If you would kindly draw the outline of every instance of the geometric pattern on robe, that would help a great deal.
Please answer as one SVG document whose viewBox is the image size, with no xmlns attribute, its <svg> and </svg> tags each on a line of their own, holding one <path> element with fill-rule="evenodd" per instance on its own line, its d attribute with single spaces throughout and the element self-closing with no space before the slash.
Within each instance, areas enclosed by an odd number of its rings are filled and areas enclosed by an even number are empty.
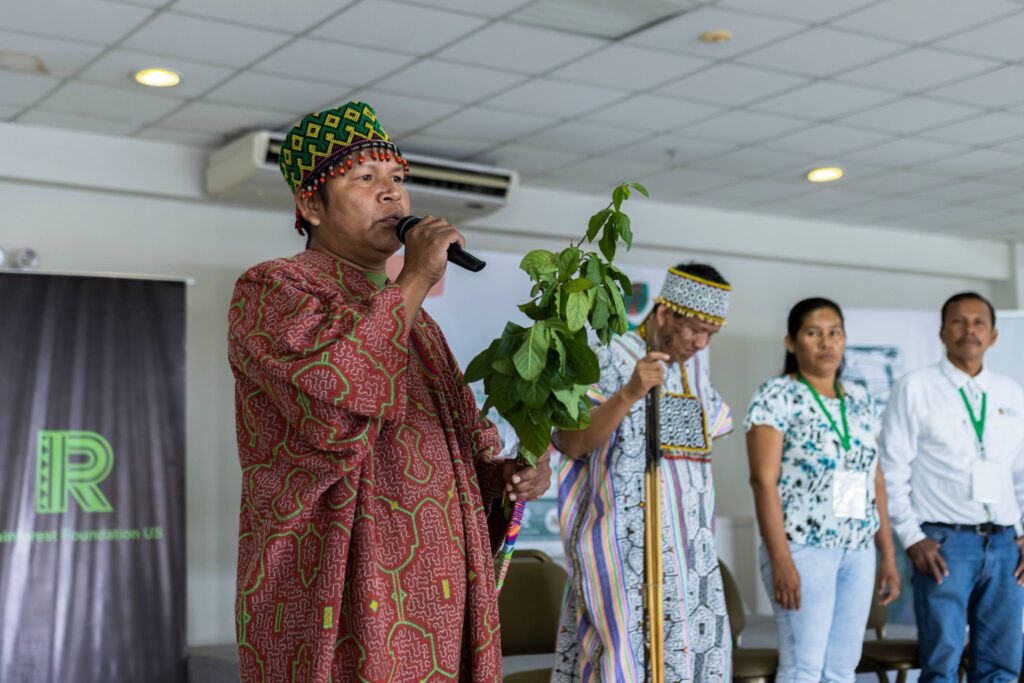
<svg viewBox="0 0 1024 683">
<path fill-rule="evenodd" d="M 569 582 L 558 635 L 553 683 L 615 681 L 619 683 L 643 683 L 650 678 L 646 660 L 647 636 L 644 608 L 644 516 L 646 452 L 646 409 L 644 400 L 637 401 L 605 445 L 578 459 L 563 458 L 558 473 L 558 494 L 562 539 L 568 564 Z M 715 504 L 710 453 L 664 456 L 661 462 L 665 675 L 666 682 L 717 682 L 731 679 L 731 635 L 714 540 Z M 691 391 L 704 407 L 708 436 L 713 439 L 733 431 L 730 409 L 710 383 L 706 353 L 699 353 L 684 363 L 668 365 L 664 391 L 685 394 L 684 371 Z M 612 340 L 608 346 L 595 347 L 601 371 L 600 381 L 588 392 L 596 405 L 604 402 L 628 382 L 638 361 L 647 353 L 644 340 L 632 331 Z"/>
<path fill-rule="evenodd" d="M 310 251 L 255 266 L 238 279 L 229 314 L 229 357 L 236 384 L 236 425 L 242 480 L 236 599 L 236 631 L 243 681 L 458 681 L 491 683 L 501 676 L 500 641 L 492 548 L 480 486 L 491 491 L 498 474 L 493 461 L 502 448 L 495 427 L 480 416 L 477 406 L 439 327 L 422 309 L 413 329 L 408 324 L 401 291 L 396 285 L 375 286 L 362 273 L 322 252 Z"/>
</svg>

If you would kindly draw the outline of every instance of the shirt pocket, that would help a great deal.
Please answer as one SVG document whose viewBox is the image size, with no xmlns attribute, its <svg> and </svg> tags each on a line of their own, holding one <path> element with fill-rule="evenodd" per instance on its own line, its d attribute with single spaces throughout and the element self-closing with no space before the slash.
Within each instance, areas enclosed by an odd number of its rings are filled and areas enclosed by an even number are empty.
<svg viewBox="0 0 1024 683">
<path fill-rule="evenodd" d="M 996 450 L 992 455 L 1000 459 L 1014 460 L 1024 445 L 1024 417 L 1013 414 L 1008 414 L 997 409 L 990 412 L 986 424 L 986 447 L 990 450 Z"/>
</svg>

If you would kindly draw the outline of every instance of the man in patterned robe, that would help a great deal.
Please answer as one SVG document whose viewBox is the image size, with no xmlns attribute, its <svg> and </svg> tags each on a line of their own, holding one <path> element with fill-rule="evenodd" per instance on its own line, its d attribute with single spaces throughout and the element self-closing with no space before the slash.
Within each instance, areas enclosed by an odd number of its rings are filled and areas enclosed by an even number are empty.
<svg viewBox="0 0 1024 683">
<path fill-rule="evenodd" d="M 502 449 L 494 426 L 481 416 L 439 327 L 420 306 L 428 291 L 444 275 L 448 245 L 466 240 L 445 220 L 427 217 L 407 235 L 404 268 L 393 283 L 384 274 L 385 261 L 401 247 L 396 235 L 397 219 L 409 213 L 404 161 L 367 104 L 356 102 L 307 116 L 287 135 L 281 154 L 281 169 L 295 194 L 298 231 L 310 233 L 306 252 L 256 265 L 238 279 L 229 314 L 229 358 L 236 381 L 236 423 L 242 474 L 236 625 L 243 681 L 460 681 L 486 683 L 501 679 L 501 660 L 493 558 L 486 513 L 503 490 L 523 501 L 537 496 L 548 486 L 549 467 L 519 471 L 496 461 Z"/>
<path fill-rule="evenodd" d="M 569 587 L 559 630 L 553 683 L 588 682 L 644 683 L 650 679 L 646 611 L 643 602 L 645 579 L 644 514 L 647 437 L 644 397 L 652 386 L 662 385 L 660 411 L 662 454 L 662 547 L 664 571 L 663 592 L 665 682 L 731 681 L 731 637 L 714 540 L 715 509 L 710 456 L 712 440 L 732 431 L 730 409 L 710 383 L 705 347 L 725 323 L 730 286 L 714 268 L 699 263 L 670 268 L 662 292 L 641 328 L 613 340 L 607 347 L 596 347 L 602 376 L 590 393 L 594 404 L 591 426 L 580 432 L 558 432 L 555 439 L 565 455 L 558 473 L 561 532 L 569 567 Z M 651 325 L 660 351 L 649 351 L 645 339 Z"/>
</svg>

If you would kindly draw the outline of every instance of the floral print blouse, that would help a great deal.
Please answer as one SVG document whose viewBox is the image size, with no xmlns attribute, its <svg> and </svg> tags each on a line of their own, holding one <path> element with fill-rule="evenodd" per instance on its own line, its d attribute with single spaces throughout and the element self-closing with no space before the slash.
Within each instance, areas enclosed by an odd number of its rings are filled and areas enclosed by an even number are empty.
<svg viewBox="0 0 1024 683">
<path fill-rule="evenodd" d="M 877 438 L 879 419 L 873 402 L 864 385 L 856 382 L 841 382 L 846 398 L 847 417 L 851 442 L 849 451 L 844 452 L 839 438 L 807 386 L 790 376 L 768 379 L 753 395 L 743 427 L 747 432 L 755 425 L 765 425 L 783 433 L 783 451 L 778 489 L 784 516 L 784 527 L 790 543 L 828 548 L 865 549 L 871 546 L 879 521 L 875 498 L 875 476 L 879 452 Z M 850 472 L 865 472 L 867 477 L 866 518 L 837 517 L 833 510 L 833 483 L 838 468 Z M 822 396 L 822 401 L 837 424 L 842 425 L 839 400 Z"/>
</svg>

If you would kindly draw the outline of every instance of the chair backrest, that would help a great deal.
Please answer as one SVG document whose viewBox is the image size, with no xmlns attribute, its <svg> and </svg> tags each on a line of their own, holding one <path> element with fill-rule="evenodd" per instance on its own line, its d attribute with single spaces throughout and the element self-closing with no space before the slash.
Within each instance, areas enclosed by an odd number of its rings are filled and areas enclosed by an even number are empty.
<svg viewBox="0 0 1024 683">
<path fill-rule="evenodd" d="M 565 569 L 541 551 L 517 550 L 510 563 L 503 587 L 498 599 L 501 628 L 502 651 L 505 656 L 554 653 L 567 577 Z"/>
<path fill-rule="evenodd" d="M 878 640 L 883 640 L 885 636 L 887 620 L 887 607 L 882 604 L 873 590 L 870 596 L 870 608 L 866 628 L 874 631 Z"/>
<path fill-rule="evenodd" d="M 746 625 L 746 617 L 741 595 L 736 581 L 725 563 L 719 558 L 719 566 L 722 579 L 727 612 L 728 613 L 733 645 L 739 646 L 742 633 Z"/>
</svg>

